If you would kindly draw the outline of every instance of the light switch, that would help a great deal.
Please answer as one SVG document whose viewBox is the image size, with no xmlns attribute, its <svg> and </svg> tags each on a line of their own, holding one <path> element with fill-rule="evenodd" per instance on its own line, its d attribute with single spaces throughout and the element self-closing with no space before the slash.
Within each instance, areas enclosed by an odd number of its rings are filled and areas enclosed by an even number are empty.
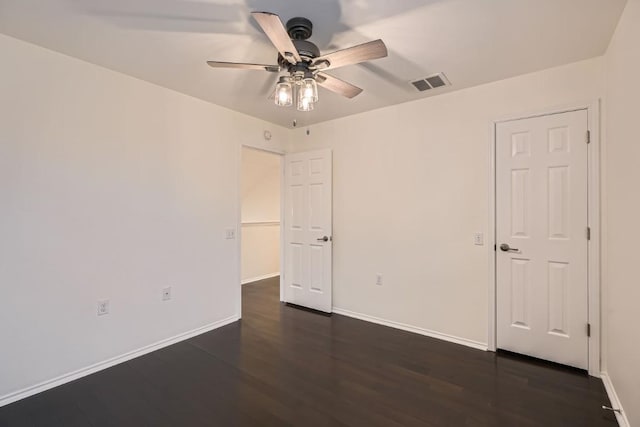
<svg viewBox="0 0 640 427">
<path fill-rule="evenodd" d="M 474 233 L 474 244 L 477 245 L 482 245 L 484 244 L 483 233 Z"/>
<path fill-rule="evenodd" d="M 225 230 L 225 238 L 228 239 L 235 239 L 235 229 L 233 228 L 229 228 Z"/>
</svg>

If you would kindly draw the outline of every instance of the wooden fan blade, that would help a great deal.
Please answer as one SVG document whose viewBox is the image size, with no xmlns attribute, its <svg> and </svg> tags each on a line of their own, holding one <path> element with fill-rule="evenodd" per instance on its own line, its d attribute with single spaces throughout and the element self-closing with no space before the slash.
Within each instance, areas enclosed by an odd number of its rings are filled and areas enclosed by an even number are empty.
<svg viewBox="0 0 640 427">
<path fill-rule="evenodd" d="M 313 61 L 313 65 L 320 69 L 330 69 L 355 64 L 366 61 L 386 57 L 388 54 L 386 46 L 382 40 L 379 39 L 374 41 L 369 42 L 320 56 Z"/>
<path fill-rule="evenodd" d="M 227 68 L 236 69 L 255 70 L 259 70 L 271 72 L 279 72 L 281 68 L 277 65 L 266 65 L 262 64 L 240 63 L 227 62 L 213 61 L 207 61 L 208 65 L 214 68 Z"/>
<path fill-rule="evenodd" d="M 319 72 L 316 76 L 316 83 L 324 88 L 348 98 L 352 98 L 356 96 L 361 93 L 363 89 L 342 80 L 338 78 L 325 73 Z"/>
<path fill-rule="evenodd" d="M 302 60 L 297 50 L 287 32 L 278 15 L 267 12 L 252 12 L 252 15 L 264 32 L 281 55 L 289 62 L 294 64 Z"/>
</svg>

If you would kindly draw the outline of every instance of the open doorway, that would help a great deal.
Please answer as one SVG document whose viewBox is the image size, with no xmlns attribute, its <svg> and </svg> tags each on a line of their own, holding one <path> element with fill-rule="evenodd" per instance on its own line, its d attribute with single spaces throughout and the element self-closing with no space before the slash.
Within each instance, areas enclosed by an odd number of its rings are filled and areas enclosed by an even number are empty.
<svg viewBox="0 0 640 427">
<path fill-rule="evenodd" d="M 280 266 L 281 224 L 281 180 L 282 176 L 281 155 L 275 153 L 242 146 L 241 162 L 241 285 L 246 286 L 257 285 L 279 287 Z"/>
</svg>

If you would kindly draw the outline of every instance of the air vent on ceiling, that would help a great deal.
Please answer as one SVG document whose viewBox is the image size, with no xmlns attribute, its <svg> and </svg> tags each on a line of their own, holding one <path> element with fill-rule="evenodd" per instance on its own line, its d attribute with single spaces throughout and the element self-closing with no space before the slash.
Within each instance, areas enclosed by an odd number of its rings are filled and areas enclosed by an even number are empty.
<svg viewBox="0 0 640 427">
<path fill-rule="evenodd" d="M 446 86 L 450 86 L 451 84 L 443 73 L 439 73 L 411 82 L 411 83 L 417 90 L 421 92 L 437 88 Z"/>
</svg>

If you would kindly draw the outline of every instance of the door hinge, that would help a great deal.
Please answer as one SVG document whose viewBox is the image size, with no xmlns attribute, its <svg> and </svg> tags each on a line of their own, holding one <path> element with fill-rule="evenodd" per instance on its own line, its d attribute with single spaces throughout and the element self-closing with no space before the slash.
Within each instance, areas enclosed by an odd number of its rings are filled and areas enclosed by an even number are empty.
<svg viewBox="0 0 640 427">
<path fill-rule="evenodd" d="M 590 130 L 587 130 L 586 135 L 586 142 L 588 145 L 591 141 L 591 134 Z"/>
<path fill-rule="evenodd" d="M 494 251 L 497 251 L 497 244 L 494 244 Z"/>
<path fill-rule="evenodd" d="M 590 240 L 591 238 L 591 231 L 590 227 L 587 227 L 586 236 L 587 236 L 587 240 Z"/>
<path fill-rule="evenodd" d="M 591 337 L 591 327 L 590 323 L 587 323 L 587 336 L 590 337 Z"/>
</svg>

